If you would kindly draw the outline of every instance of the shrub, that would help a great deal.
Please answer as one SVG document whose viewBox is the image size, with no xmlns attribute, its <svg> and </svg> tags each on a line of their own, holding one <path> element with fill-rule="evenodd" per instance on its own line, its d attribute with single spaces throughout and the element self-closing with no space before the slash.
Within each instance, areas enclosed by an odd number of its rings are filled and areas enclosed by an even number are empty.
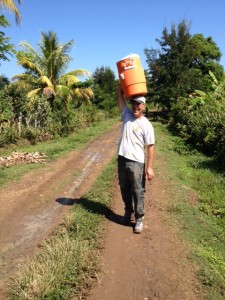
<svg viewBox="0 0 225 300">
<path fill-rule="evenodd" d="M 170 118 L 170 125 L 175 129 L 177 133 L 196 148 L 206 154 L 211 155 L 215 155 L 216 158 L 220 160 L 225 160 L 225 110 L 224 111 L 225 103 L 225 98 L 219 100 L 211 98 L 206 100 L 208 101 L 202 103 L 198 102 L 193 102 L 193 99 L 189 98 L 183 98 L 185 99 L 180 99 L 178 103 L 174 105 L 171 111 Z"/>
<path fill-rule="evenodd" d="M 15 124 L 11 125 L 8 123 L 4 123 L 6 124 L 2 124 L 0 132 L 0 147 L 4 147 L 3 146 L 8 144 L 12 144 L 16 143 L 19 139 L 20 138 L 18 130 Z"/>
<path fill-rule="evenodd" d="M 216 101 L 213 103 L 208 103 L 199 109 L 194 112 L 192 116 L 189 120 L 188 125 L 190 129 L 190 135 L 189 139 L 191 143 L 196 144 L 197 148 L 206 153 L 211 155 L 215 155 L 217 158 L 222 159 L 225 155 L 225 139 L 224 141 L 225 133 L 225 113 L 224 109 L 225 105 L 225 100 L 223 104 Z"/>
</svg>

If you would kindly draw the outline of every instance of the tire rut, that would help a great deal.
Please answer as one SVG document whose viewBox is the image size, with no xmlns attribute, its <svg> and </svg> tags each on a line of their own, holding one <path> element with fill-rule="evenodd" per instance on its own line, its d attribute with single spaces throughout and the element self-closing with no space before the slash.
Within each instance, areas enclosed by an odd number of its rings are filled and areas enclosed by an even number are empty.
<svg viewBox="0 0 225 300">
<path fill-rule="evenodd" d="M 1 251 L 0 266 L 0 299 L 6 299 L 7 291 L 7 285 L 17 269 L 18 265 L 24 262 L 26 258 L 34 253 L 38 246 L 53 230 L 58 225 L 62 219 L 64 214 L 69 207 L 71 199 L 75 199 L 80 197 L 89 190 L 92 184 L 104 167 L 116 153 L 117 143 L 119 136 L 119 128 L 120 124 L 117 124 L 107 132 L 88 144 L 84 149 L 73 151 L 64 157 L 45 165 L 39 169 L 31 171 L 24 176 L 15 184 L 8 184 L 5 188 L 0 191 L 0 204 L 1 208 L 0 221 L 0 247 Z"/>
</svg>

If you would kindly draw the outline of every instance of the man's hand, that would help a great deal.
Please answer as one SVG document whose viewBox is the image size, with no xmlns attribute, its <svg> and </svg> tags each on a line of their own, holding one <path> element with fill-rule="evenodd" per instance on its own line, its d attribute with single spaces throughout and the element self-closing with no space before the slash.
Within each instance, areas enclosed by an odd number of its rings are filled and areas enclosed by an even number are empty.
<svg viewBox="0 0 225 300">
<path fill-rule="evenodd" d="M 149 182 L 150 181 L 154 178 L 154 173 L 153 168 L 149 167 L 146 169 L 146 176 Z"/>
<path fill-rule="evenodd" d="M 146 170 L 146 176 L 149 181 L 151 181 L 153 179 L 154 175 L 153 167 L 154 155 L 154 144 L 150 145 L 148 145 L 147 148 L 147 158 L 146 167 L 147 165 Z"/>
</svg>

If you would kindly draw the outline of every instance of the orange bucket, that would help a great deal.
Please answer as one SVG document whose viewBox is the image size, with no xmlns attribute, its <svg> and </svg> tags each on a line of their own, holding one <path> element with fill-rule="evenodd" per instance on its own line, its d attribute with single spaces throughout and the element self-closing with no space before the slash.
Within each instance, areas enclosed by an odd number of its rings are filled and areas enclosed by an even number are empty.
<svg viewBox="0 0 225 300">
<path fill-rule="evenodd" d="M 130 54 L 119 61 L 117 62 L 117 66 L 120 83 L 125 97 L 127 99 L 131 98 L 132 96 L 141 95 L 146 95 L 147 93 L 146 80 L 143 68 L 142 67 L 139 55 L 135 54 Z"/>
</svg>

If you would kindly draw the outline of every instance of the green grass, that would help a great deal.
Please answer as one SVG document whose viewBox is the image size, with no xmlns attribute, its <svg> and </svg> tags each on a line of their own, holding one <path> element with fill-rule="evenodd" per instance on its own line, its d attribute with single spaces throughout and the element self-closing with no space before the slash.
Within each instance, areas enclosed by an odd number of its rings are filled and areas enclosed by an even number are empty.
<svg viewBox="0 0 225 300">
<path fill-rule="evenodd" d="M 47 162 L 58 157 L 66 154 L 70 151 L 77 149 L 82 149 L 86 144 L 111 127 L 119 119 L 110 119 L 108 120 L 94 125 L 96 126 L 89 127 L 67 137 L 34 145 L 23 145 L 25 146 L 11 145 L 6 148 L 0 148 L 0 156 L 6 156 L 10 155 L 13 151 L 24 152 L 40 152 L 44 153 L 47 157 Z M 20 178 L 23 174 L 32 169 L 43 167 L 43 165 L 39 164 L 31 164 L 27 165 L 19 165 L 11 167 L 0 168 L 0 188 L 6 183 L 10 181 L 12 182 Z"/>
<path fill-rule="evenodd" d="M 96 279 L 96 273 L 100 266 L 99 259 L 99 251 L 104 230 L 105 215 L 109 209 L 108 208 L 111 198 L 112 188 L 114 184 L 113 178 L 115 177 L 116 167 L 115 159 L 113 159 L 96 181 L 89 193 L 79 200 L 74 200 L 74 204 L 59 228 L 42 246 L 41 250 L 21 268 L 19 273 L 15 277 L 14 283 L 11 288 L 11 294 L 10 299 L 22 300 L 29 299 L 37 300 L 44 299 L 69 299 L 74 296 L 80 299 L 85 296 L 85 294 Z"/>
<path fill-rule="evenodd" d="M 154 123 L 157 139 L 157 151 L 166 158 L 168 165 L 168 176 L 173 186 L 173 200 L 168 209 L 171 219 L 175 218 L 181 229 L 182 235 L 191 245 L 193 250 L 192 254 L 192 258 L 199 267 L 199 277 L 208 294 L 207 299 L 220 300 L 225 299 L 225 170 L 211 158 L 205 156 L 187 146 L 177 137 L 172 136 L 167 129 L 160 124 Z"/>
<path fill-rule="evenodd" d="M 179 138 L 172 136 L 165 126 L 158 123 L 153 123 L 157 136 L 155 171 L 157 176 L 161 176 L 162 180 L 167 181 L 169 187 L 170 199 L 166 213 L 169 222 L 180 229 L 180 233 L 191 251 L 190 258 L 197 265 L 199 279 L 206 292 L 204 299 L 213 300 L 222 300 L 225 296 L 225 240 L 224 205 L 225 195 L 224 191 L 225 181 L 224 171 L 212 158 L 208 158 L 185 146 Z M 60 227 L 42 247 L 38 254 L 21 268 L 21 272 L 17 275 L 12 288 L 11 299 L 69 299 L 73 295 L 78 298 L 85 297 L 85 293 L 92 284 L 99 266 L 99 258 L 98 253 L 101 245 L 104 228 L 105 213 L 109 211 L 109 205 L 113 191 L 113 179 L 116 175 L 116 165 L 114 159 L 106 168 L 87 194 L 73 205 L 71 210 Z M 163 158 L 164 163 L 157 159 L 157 157 Z"/>
</svg>

